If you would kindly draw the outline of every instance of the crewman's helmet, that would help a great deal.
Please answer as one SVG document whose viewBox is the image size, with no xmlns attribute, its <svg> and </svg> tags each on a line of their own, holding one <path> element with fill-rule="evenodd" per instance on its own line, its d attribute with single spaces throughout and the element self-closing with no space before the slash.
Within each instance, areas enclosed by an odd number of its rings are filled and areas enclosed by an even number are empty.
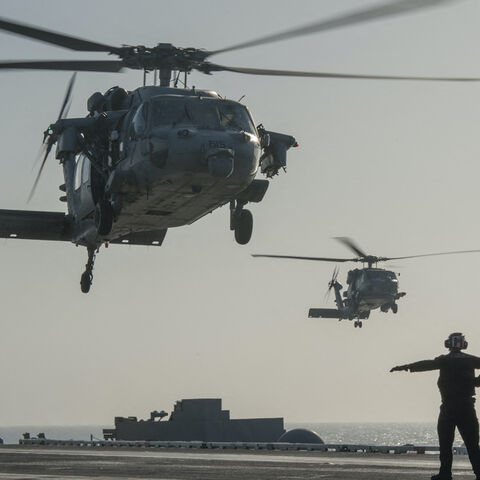
<svg viewBox="0 0 480 480">
<path fill-rule="evenodd" d="M 465 338 L 463 334 L 459 332 L 455 332 L 455 333 L 450 334 L 448 338 L 446 339 L 444 344 L 446 348 L 451 349 L 456 349 L 460 350 L 465 349 L 468 347 L 468 343 Z"/>
</svg>

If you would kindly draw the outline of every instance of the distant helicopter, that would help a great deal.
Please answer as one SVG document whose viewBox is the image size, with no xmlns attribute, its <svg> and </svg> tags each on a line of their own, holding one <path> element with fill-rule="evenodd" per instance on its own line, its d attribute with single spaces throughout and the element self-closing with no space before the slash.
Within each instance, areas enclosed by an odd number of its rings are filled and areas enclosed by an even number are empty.
<svg viewBox="0 0 480 480">
<path fill-rule="evenodd" d="M 58 188 L 65 193 L 59 200 L 66 202 L 68 213 L 14 210 L 0 210 L 0 238 L 70 241 L 87 248 L 88 260 L 80 282 L 82 292 L 87 293 L 92 285 L 95 256 L 102 244 L 161 245 L 169 228 L 190 224 L 225 204 L 230 204 L 230 229 L 234 231 L 236 241 L 243 245 L 250 241 L 254 219 L 244 205 L 262 201 L 270 181 L 255 178 L 258 170 L 270 179 L 286 168 L 286 150 L 298 145 L 293 136 L 267 130 L 262 125 L 256 126 L 248 109 L 238 102 L 224 99 L 212 91 L 187 88 L 187 74 L 194 70 L 209 74 L 220 71 L 259 75 L 354 79 L 463 81 L 480 80 L 471 78 L 417 77 L 343 74 L 221 66 L 206 60 L 214 55 L 378 19 L 444 3 L 446 0 L 401 0 L 370 7 L 333 18 L 221 49 L 209 51 L 195 48 L 178 48 L 166 42 L 151 48 L 143 46 L 110 46 L 0 18 L 0 29 L 76 51 L 103 52 L 118 56 L 119 60 L 80 60 L 14 61 L 0 62 L 0 69 L 34 69 L 109 72 L 118 72 L 126 68 L 144 70 L 143 86 L 129 92 L 115 85 L 104 94 L 96 91 L 87 101 L 88 115 L 83 118 L 65 118 L 72 92 L 75 76 L 71 80 L 57 119 L 44 133 L 44 156 L 30 195 L 32 197 L 50 152 L 56 143 L 56 156 L 63 168 L 65 182 Z M 154 86 L 146 86 L 146 72 L 154 72 Z M 177 88 L 180 82 L 186 88 Z"/>
<path fill-rule="evenodd" d="M 392 271 L 376 267 L 379 262 L 433 256 L 469 253 L 478 253 L 480 250 L 472 250 L 444 252 L 396 257 L 379 257 L 367 254 L 351 239 L 347 237 L 336 237 L 336 239 L 352 250 L 358 256 L 354 258 L 335 258 L 253 254 L 252 257 L 261 257 L 331 262 L 360 262 L 368 267 L 357 268 L 349 271 L 347 275 L 347 290 L 343 292 L 343 299 L 340 292 L 344 288 L 337 280 L 339 269 L 335 267 L 332 277 L 328 284 L 327 294 L 334 288 L 336 309 L 326 308 L 310 308 L 308 318 L 334 318 L 351 320 L 355 319 L 354 326 L 362 328 L 362 320 L 368 319 L 371 311 L 378 308 L 383 312 L 391 311 L 396 314 L 398 310 L 397 300 L 405 296 L 406 292 L 399 292 L 397 275 Z"/>
</svg>

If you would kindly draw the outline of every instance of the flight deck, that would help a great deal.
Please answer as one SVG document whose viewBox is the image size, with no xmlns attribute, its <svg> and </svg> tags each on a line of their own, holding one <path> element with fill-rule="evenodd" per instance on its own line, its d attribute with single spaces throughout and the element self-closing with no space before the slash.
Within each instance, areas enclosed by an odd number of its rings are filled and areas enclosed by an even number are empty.
<svg viewBox="0 0 480 480">
<path fill-rule="evenodd" d="M 22 445 L 5 445 L 0 447 L 0 479 L 18 480 L 35 479 L 112 479 L 207 480 L 241 480 L 250 479 L 261 480 L 318 479 L 351 480 L 410 480 L 429 479 L 432 474 L 437 472 L 439 463 L 438 455 L 433 453 L 419 454 L 414 453 L 394 454 L 357 452 L 250 450 L 217 449 L 153 448 L 62 447 Z M 467 455 L 454 455 L 454 472 L 455 480 L 473 479 Z"/>
</svg>

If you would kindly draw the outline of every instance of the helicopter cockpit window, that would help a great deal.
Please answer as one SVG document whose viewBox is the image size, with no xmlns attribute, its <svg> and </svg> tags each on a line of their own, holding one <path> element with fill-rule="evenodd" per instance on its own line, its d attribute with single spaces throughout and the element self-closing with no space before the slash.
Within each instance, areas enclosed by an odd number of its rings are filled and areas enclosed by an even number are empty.
<svg viewBox="0 0 480 480">
<path fill-rule="evenodd" d="M 182 122 L 186 116 L 185 102 L 183 98 L 159 98 L 152 102 L 152 112 L 153 126 L 175 125 Z"/>
<path fill-rule="evenodd" d="M 152 103 L 152 123 L 153 127 L 159 126 L 184 124 L 187 125 L 194 125 L 200 128 L 213 129 L 225 129 L 242 130 L 251 133 L 255 133 L 255 129 L 248 110 L 242 105 L 235 102 L 212 98 L 172 98 L 165 97 L 154 99 Z"/>
<path fill-rule="evenodd" d="M 396 280 L 396 276 L 394 272 L 383 270 L 374 270 L 370 271 L 364 272 L 369 280 L 385 281 L 390 280 L 388 281 L 392 281 Z"/>
<path fill-rule="evenodd" d="M 225 101 L 220 101 L 218 107 L 220 118 L 220 123 L 222 127 L 243 130 L 254 134 L 254 127 L 250 118 L 250 116 L 246 108 L 242 105 L 233 102 Z"/>
</svg>

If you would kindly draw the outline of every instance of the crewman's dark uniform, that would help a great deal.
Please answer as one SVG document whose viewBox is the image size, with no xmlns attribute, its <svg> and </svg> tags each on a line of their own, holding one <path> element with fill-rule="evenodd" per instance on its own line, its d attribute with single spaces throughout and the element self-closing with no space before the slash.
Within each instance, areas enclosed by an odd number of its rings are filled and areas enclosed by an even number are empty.
<svg viewBox="0 0 480 480">
<path fill-rule="evenodd" d="M 414 372 L 428 371 L 439 369 L 440 373 L 437 383 L 442 397 L 442 403 L 437 425 L 440 447 L 440 478 L 451 478 L 452 456 L 452 447 L 454 439 L 455 426 L 457 427 L 465 443 L 473 470 L 479 480 L 480 477 L 479 425 L 474 405 L 475 386 L 476 382 L 474 369 L 480 369 L 480 358 L 455 350 L 447 354 L 438 357 L 433 360 L 425 360 L 403 366 Z"/>
</svg>

